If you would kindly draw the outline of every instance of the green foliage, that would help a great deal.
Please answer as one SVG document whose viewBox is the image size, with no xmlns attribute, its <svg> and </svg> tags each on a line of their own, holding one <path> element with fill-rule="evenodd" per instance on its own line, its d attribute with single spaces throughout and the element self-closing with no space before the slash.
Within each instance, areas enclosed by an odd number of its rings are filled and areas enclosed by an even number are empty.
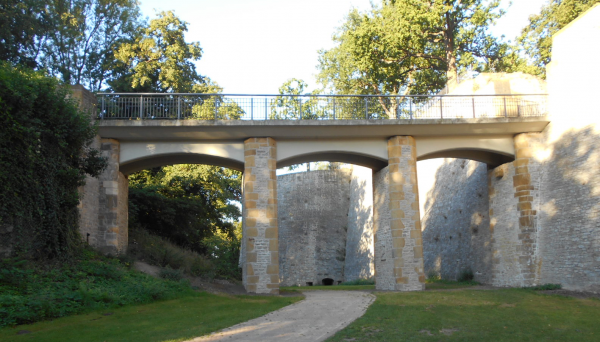
<svg viewBox="0 0 600 342">
<path fill-rule="evenodd" d="M 13 254 L 37 257 L 67 257 L 73 254 L 80 244 L 78 229 L 78 187 L 84 184 L 86 174 L 97 176 L 106 165 L 98 151 L 88 147 L 96 133 L 89 114 L 81 112 L 75 102 L 67 99 L 69 91 L 55 79 L 47 77 L 42 73 L 14 67 L 5 62 L 0 62 L 0 133 L 0 227 L 11 227 Z"/>
<path fill-rule="evenodd" d="M 201 58 L 202 50 L 198 42 L 186 43 L 184 37 L 188 24 L 177 17 L 170 11 L 158 13 L 158 18 L 152 20 L 132 42 L 122 44 L 115 53 L 115 57 L 124 64 L 128 71 L 122 79 L 111 83 L 112 88 L 118 91 L 151 92 L 192 92 L 195 85 L 202 82 L 202 77 L 197 74 L 194 62 Z"/>
<path fill-rule="evenodd" d="M 238 207 L 232 202 L 241 200 L 241 173 L 232 170 L 214 166 L 181 164 L 143 171 L 131 175 L 129 179 L 129 213 L 130 227 L 142 227 L 180 246 L 202 253 L 207 252 L 201 241 L 219 231 L 224 232 L 229 236 L 233 236 L 233 221 L 238 219 L 241 214 Z"/>
<path fill-rule="evenodd" d="M 241 280 L 242 276 L 241 268 L 239 266 L 239 260 L 241 244 L 241 222 L 237 222 L 237 224 L 234 236 L 228 236 L 224 234 L 216 234 L 210 237 L 204 239 L 203 244 L 207 251 L 207 256 L 215 267 L 216 275 L 221 278 L 226 278 L 238 280 Z"/>
<path fill-rule="evenodd" d="M 272 100 L 270 105 L 271 107 L 270 119 L 316 119 L 321 118 L 327 115 L 327 108 L 318 107 L 318 98 L 314 97 L 308 98 L 309 99 L 298 97 L 301 95 L 307 95 L 303 93 L 307 85 L 303 80 L 293 78 L 286 81 L 279 89 L 279 94 L 284 95 L 298 95 L 298 96 L 278 96 Z M 313 95 L 318 94 L 318 91 L 314 91 Z"/>
<path fill-rule="evenodd" d="M 179 281 L 183 279 L 184 278 L 184 274 L 182 270 L 180 269 L 174 269 L 168 266 L 160 270 L 159 276 L 160 278 L 169 280 L 174 281 Z"/>
<path fill-rule="evenodd" d="M 333 38 L 337 45 L 333 49 L 320 51 L 318 80 L 327 88 L 337 93 L 386 95 L 435 93 L 441 89 L 449 78 L 456 78 L 459 71 L 469 68 L 477 71 L 498 70 L 503 68 L 502 58 L 507 52 L 507 45 L 499 42 L 488 33 L 487 28 L 504 13 L 498 10 L 499 1 L 469 0 L 465 1 L 423 0 L 384 1 L 381 8 L 374 8 L 367 13 L 361 13 L 356 10 L 350 12 L 345 22 Z M 396 100 L 383 105 L 388 116 L 395 117 Z"/>
<path fill-rule="evenodd" d="M 32 68 L 36 66 L 37 50 L 37 41 L 36 37 L 43 35 L 47 30 L 48 24 L 47 19 L 43 10 L 44 4 L 44 0 L 23 0 L 19 1 L 9 0 L 0 0 L 0 38 L 0 59 L 27 66 Z"/>
<path fill-rule="evenodd" d="M 361 285 L 375 285 L 375 279 L 373 278 L 369 278 L 367 279 L 357 279 L 350 281 L 343 282 L 339 285 L 350 285 L 354 286 Z"/>
<path fill-rule="evenodd" d="M 34 322 L 42 320 L 70 315 L 96 309 L 117 307 L 132 304 L 147 303 L 155 300 L 173 298 L 189 295 L 192 291 L 187 283 L 161 280 L 130 270 L 116 259 L 101 256 L 88 250 L 78 258 L 67 263 L 46 265 L 39 263 L 28 263 L 14 259 L 5 259 L 0 262 L 0 327 Z"/>
<path fill-rule="evenodd" d="M 550 63 L 552 50 L 552 36 L 571 22 L 584 12 L 596 4 L 600 3 L 600 0 L 550 0 L 547 4 L 543 6 L 539 14 L 530 16 L 529 21 L 529 25 L 524 28 L 517 40 L 517 45 L 516 49 L 529 58 L 530 63 L 520 66 L 518 70 L 526 72 L 544 78 L 546 77 L 546 66 Z"/>
<path fill-rule="evenodd" d="M 185 273 L 191 276 L 197 276 L 209 279 L 215 278 L 216 272 L 215 267 L 211 261 L 206 257 L 190 250 L 184 249 L 165 240 L 165 239 L 150 233 L 144 229 L 137 228 L 130 231 L 128 254 L 133 257 L 144 261 L 150 264 L 166 268 L 181 270 Z"/>
<path fill-rule="evenodd" d="M 539 286 L 522 287 L 525 289 L 537 291 L 557 290 L 563 289 L 561 284 L 555 284 L 547 283 L 549 284 L 537 285 Z"/>
</svg>

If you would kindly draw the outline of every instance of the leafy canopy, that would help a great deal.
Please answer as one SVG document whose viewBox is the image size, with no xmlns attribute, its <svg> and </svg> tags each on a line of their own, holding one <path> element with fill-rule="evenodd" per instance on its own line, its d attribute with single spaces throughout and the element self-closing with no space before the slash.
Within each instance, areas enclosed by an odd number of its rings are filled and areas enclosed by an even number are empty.
<svg viewBox="0 0 600 342">
<path fill-rule="evenodd" d="M 350 12 L 345 22 L 333 38 L 337 46 L 329 50 L 320 50 L 318 79 L 327 88 L 338 93 L 386 95 L 435 93 L 441 89 L 448 79 L 456 79 L 459 72 L 468 68 L 480 71 L 503 69 L 502 58 L 507 52 L 507 46 L 491 36 L 486 29 L 504 13 L 498 9 L 499 1 L 469 0 L 456 1 L 442 0 L 398 0 L 383 2 L 382 7 L 375 7 L 365 14 L 354 10 Z M 391 112 L 397 103 L 392 103 L 386 108 Z"/>
<path fill-rule="evenodd" d="M 523 71 L 544 78 L 546 77 L 546 66 L 551 62 L 552 44 L 552 36 L 571 22 L 584 12 L 596 4 L 600 3 L 600 0 L 552 0 L 544 6 L 543 6 L 539 14 L 530 16 L 528 25 L 523 30 L 517 41 L 516 49 L 523 55 L 528 57 L 528 63 L 520 67 L 518 71 Z"/>
<path fill-rule="evenodd" d="M 191 92 L 200 84 L 204 83 L 202 77 L 197 73 L 193 61 L 199 60 L 203 54 L 198 42 L 186 43 L 183 35 L 187 30 L 187 23 L 179 19 L 170 11 L 159 13 L 157 18 L 150 21 L 148 27 L 144 28 L 141 35 L 137 36 L 133 42 L 122 44 L 115 53 L 115 57 L 129 69 L 126 78 L 131 87 L 131 91 L 168 92 Z"/>
<path fill-rule="evenodd" d="M 238 220 L 241 214 L 235 202 L 241 200 L 241 172 L 215 166 L 182 164 L 141 171 L 129 176 L 130 192 L 129 191 L 130 227 L 142 227 L 179 245 L 202 253 L 206 252 L 203 240 L 220 232 L 234 238 L 234 226 L 233 222 Z"/>
</svg>

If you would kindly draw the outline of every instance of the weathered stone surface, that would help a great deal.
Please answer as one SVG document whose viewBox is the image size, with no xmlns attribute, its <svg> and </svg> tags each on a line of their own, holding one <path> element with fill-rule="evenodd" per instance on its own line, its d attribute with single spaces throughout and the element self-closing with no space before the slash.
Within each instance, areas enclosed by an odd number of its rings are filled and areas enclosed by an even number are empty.
<svg viewBox="0 0 600 342">
<path fill-rule="evenodd" d="M 245 155 L 245 167 L 243 185 L 243 241 L 242 252 L 246 257 L 241 259 L 244 284 L 248 292 L 279 294 L 278 232 L 277 211 L 277 179 L 275 174 L 276 168 L 276 141 L 271 138 L 251 138 L 244 141 Z"/>
<path fill-rule="evenodd" d="M 374 243 L 375 261 L 376 289 L 381 290 L 393 290 L 396 282 L 394 271 L 393 247 L 392 234 L 390 227 L 391 219 L 391 214 L 389 202 L 389 166 L 373 174 L 374 204 L 373 203 L 374 220 Z"/>
<path fill-rule="evenodd" d="M 346 236 L 348 228 L 348 213 L 350 202 L 350 196 L 351 170 L 344 169 L 328 171 L 312 171 L 278 176 L 278 215 L 280 234 L 279 254 L 281 283 L 283 286 L 300 285 L 305 286 L 309 282 L 315 285 L 321 284 L 323 278 L 332 278 L 335 282 L 344 281 L 344 268 L 346 253 Z"/>
<path fill-rule="evenodd" d="M 489 227 L 487 169 L 486 164 L 463 159 L 439 159 L 417 163 L 419 174 L 419 180 L 427 183 L 431 180 L 421 178 L 421 169 L 435 167 L 437 172 L 427 175 L 432 177 L 433 187 L 422 196 L 424 202 L 424 212 L 421 220 L 423 228 L 423 241 L 425 273 L 440 275 L 445 279 L 456 279 L 463 271 L 470 270 L 475 274 L 475 280 L 484 283 L 491 283 L 491 233 Z"/>
<path fill-rule="evenodd" d="M 373 173 L 371 169 L 358 166 L 353 166 L 350 187 L 350 200 L 348 214 L 348 228 L 346 240 L 345 272 L 344 277 L 345 281 L 370 278 L 374 275 L 373 213 Z"/>
<path fill-rule="evenodd" d="M 387 217 L 387 213 L 379 211 L 376 215 L 376 263 L 380 262 L 384 264 L 379 268 L 388 269 L 393 266 L 394 280 L 391 284 L 386 280 L 381 280 L 382 284 L 378 285 L 379 289 L 388 290 L 411 291 L 424 289 L 425 279 L 423 267 L 423 258 L 422 237 L 419 210 L 419 201 L 416 168 L 416 146 L 414 138 L 409 136 L 398 136 L 388 139 L 388 148 L 389 164 L 387 168 L 387 178 L 381 174 L 376 177 L 378 182 L 375 186 L 375 207 L 377 211 L 381 210 L 380 204 L 387 201 L 389 206 L 389 226 L 381 221 L 383 217 Z M 379 182 L 383 179 L 387 179 L 387 198 L 381 194 L 384 184 Z M 379 271 L 376 265 L 377 273 L 377 282 L 379 282 Z M 384 270 L 383 279 L 389 277 Z M 378 252 L 378 248 L 386 248 Z M 389 233 L 385 230 L 389 229 Z"/>
</svg>

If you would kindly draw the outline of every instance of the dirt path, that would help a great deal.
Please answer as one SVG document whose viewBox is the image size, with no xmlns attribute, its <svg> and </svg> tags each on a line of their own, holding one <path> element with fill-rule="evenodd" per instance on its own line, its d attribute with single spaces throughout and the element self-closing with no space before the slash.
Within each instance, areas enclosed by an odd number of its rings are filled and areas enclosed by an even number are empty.
<svg viewBox="0 0 600 342">
<path fill-rule="evenodd" d="M 219 341 L 235 341 L 239 342 L 246 341 L 322 341 L 330 337 L 364 314 L 369 305 L 375 300 L 375 296 L 369 293 L 358 291 L 305 291 L 306 299 L 258 318 L 231 327 L 215 333 L 211 335 L 190 340 L 190 342 Z"/>
</svg>

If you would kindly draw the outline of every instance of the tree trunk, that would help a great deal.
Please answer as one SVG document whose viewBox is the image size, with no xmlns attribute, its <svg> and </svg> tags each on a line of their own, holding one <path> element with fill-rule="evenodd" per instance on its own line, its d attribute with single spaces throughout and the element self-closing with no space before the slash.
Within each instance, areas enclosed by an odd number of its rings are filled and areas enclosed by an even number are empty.
<svg viewBox="0 0 600 342">
<path fill-rule="evenodd" d="M 456 82 L 458 78 L 458 72 L 456 63 L 455 46 L 455 31 L 455 27 L 451 12 L 447 12 L 446 16 L 445 49 L 446 49 L 447 73 L 448 83 Z"/>
</svg>

